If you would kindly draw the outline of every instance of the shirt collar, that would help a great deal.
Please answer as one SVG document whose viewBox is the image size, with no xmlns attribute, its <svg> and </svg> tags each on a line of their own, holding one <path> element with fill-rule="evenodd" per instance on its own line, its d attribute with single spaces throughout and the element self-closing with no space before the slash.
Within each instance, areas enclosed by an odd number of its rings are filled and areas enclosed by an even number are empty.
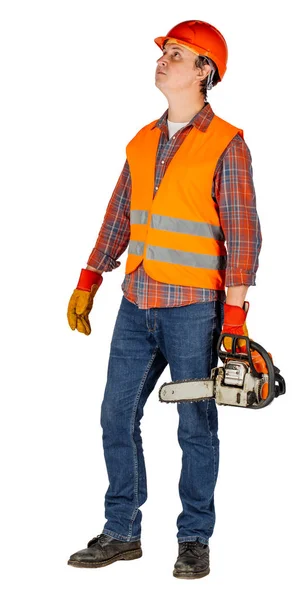
<svg viewBox="0 0 300 600">
<path fill-rule="evenodd" d="M 192 125 L 204 133 L 207 129 L 214 116 L 214 113 L 209 102 L 207 102 L 201 110 L 193 116 L 188 125 Z M 158 127 L 167 134 L 168 132 L 168 126 L 167 122 L 168 114 L 168 108 L 154 125 L 150 128 Z"/>
</svg>

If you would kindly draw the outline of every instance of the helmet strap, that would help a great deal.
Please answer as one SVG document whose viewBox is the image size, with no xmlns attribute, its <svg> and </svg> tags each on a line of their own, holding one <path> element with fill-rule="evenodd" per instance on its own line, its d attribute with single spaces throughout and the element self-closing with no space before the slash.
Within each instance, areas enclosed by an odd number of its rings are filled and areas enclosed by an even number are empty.
<svg viewBox="0 0 300 600">
<path fill-rule="evenodd" d="M 204 58 L 206 59 L 208 63 L 211 67 L 211 70 L 208 76 L 206 88 L 208 89 L 206 90 L 211 90 L 213 86 L 213 78 L 216 71 L 216 70 L 213 65 L 213 63 L 210 58 L 209 58 L 205 56 Z"/>
</svg>

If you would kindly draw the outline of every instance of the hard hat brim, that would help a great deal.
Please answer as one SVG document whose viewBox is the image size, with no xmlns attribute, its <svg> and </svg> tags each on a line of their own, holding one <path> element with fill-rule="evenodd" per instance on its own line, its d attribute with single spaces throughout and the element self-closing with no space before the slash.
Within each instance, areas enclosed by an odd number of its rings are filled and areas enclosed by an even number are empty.
<svg viewBox="0 0 300 600">
<path fill-rule="evenodd" d="M 208 51 L 202 47 L 197 45 L 184 43 L 180 39 L 168 36 L 161 36 L 154 39 L 154 42 L 158 45 L 160 49 L 163 49 L 163 45 L 166 40 L 169 40 L 178 44 L 185 47 L 193 52 L 198 55 L 204 56 L 208 56 L 210 58 L 214 61 L 216 65 L 220 65 L 220 61 L 212 52 Z M 219 74 L 222 79 L 226 70 L 226 66 L 222 64 L 222 68 L 218 68 Z"/>
</svg>

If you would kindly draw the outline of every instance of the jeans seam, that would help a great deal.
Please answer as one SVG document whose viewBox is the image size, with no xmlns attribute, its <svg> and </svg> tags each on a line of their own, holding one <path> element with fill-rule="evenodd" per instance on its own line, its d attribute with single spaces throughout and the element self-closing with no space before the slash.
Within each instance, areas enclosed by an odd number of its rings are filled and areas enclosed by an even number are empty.
<svg viewBox="0 0 300 600">
<path fill-rule="evenodd" d="M 133 435 L 135 418 L 138 405 L 145 382 L 149 373 L 151 367 L 156 357 L 159 346 L 156 346 L 147 366 L 139 387 L 136 398 L 133 408 L 131 421 L 130 430 L 132 441 L 133 450 L 134 466 L 134 496 L 136 505 L 134 510 L 130 521 L 128 537 L 128 542 L 131 538 L 133 524 L 139 508 L 138 499 L 138 469 L 137 450 Z"/>
<path fill-rule="evenodd" d="M 157 309 L 153 308 L 149 308 L 151 309 L 145 309 L 150 312 L 146 313 L 146 317 L 147 327 L 149 332 L 154 333 L 156 329 L 157 315 Z M 153 328 L 151 328 L 151 310 L 153 310 L 153 317 L 154 321 L 153 324 Z"/>
<path fill-rule="evenodd" d="M 210 427 L 208 413 L 208 406 L 211 404 L 208 401 L 206 409 L 206 413 L 207 423 L 211 438 L 211 442 L 213 450 L 214 464 L 214 478 L 216 482 L 216 466 L 215 453 L 215 449 L 213 444 L 212 433 Z M 213 344 L 213 338 L 216 325 L 216 310 L 212 329 L 211 334 L 211 346 L 210 367 L 210 371 L 212 368 L 212 364 Z M 216 301 L 214 301 L 214 305 L 216 308 Z"/>
<path fill-rule="evenodd" d="M 211 439 L 211 444 L 213 452 L 214 475 L 214 480 L 216 484 L 216 465 L 215 448 L 214 443 L 213 445 L 212 433 L 210 426 L 208 413 L 208 409 L 211 404 L 211 402 L 216 400 L 211 399 L 207 401 L 206 410 L 206 414 L 207 424 Z M 210 371 L 212 367 L 213 342 L 214 330 L 215 330 L 216 324 L 216 312 L 215 315 L 213 325 L 211 332 L 211 346 L 210 367 Z M 216 301 L 214 301 L 214 305 L 216 306 Z"/>
<path fill-rule="evenodd" d="M 128 540 L 128 536 L 124 536 L 121 534 L 119 534 L 108 529 L 104 528 L 102 532 L 103 533 L 112 537 L 115 539 L 128 541 L 136 541 L 140 540 L 140 538 L 139 536 L 135 536 L 129 540 Z"/>
<path fill-rule="evenodd" d="M 179 537 L 178 539 L 178 543 L 180 543 L 190 541 L 199 541 L 202 543 L 207 544 L 209 543 L 207 539 L 203 538 L 200 536 L 188 536 L 186 537 Z"/>
</svg>

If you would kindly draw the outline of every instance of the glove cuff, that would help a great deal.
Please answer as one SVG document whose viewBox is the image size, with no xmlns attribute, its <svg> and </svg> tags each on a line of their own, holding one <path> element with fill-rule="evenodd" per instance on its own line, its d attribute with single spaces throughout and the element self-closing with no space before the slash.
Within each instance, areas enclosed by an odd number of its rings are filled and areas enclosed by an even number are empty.
<svg viewBox="0 0 300 600">
<path fill-rule="evenodd" d="M 224 325 L 229 326 L 242 326 L 245 322 L 248 310 L 249 310 L 249 302 L 244 302 L 245 309 L 238 306 L 232 305 L 225 303 L 224 306 Z"/>
<path fill-rule="evenodd" d="M 81 271 L 76 290 L 77 289 L 85 291 L 91 291 L 92 285 L 96 284 L 99 288 L 103 280 L 103 278 L 101 274 L 96 272 L 89 269 L 81 269 Z"/>
</svg>

